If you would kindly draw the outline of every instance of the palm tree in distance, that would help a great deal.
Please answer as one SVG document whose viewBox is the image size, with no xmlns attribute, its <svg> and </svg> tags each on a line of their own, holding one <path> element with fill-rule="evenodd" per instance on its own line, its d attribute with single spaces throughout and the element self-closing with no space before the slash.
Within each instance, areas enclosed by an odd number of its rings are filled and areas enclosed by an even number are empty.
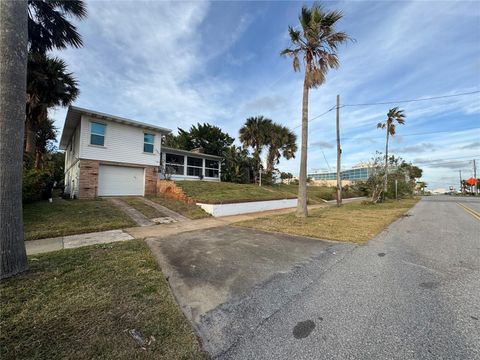
<svg viewBox="0 0 480 360">
<path fill-rule="evenodd" d="M 396 126 L 395 122 L 398 124 L 402 125 L 405 123 L 405 119 L 406 115 L 405 115 L 403 110 L 399 109 L 399 107 L 394 107 L 388 111 L 387 115 L 387 119 L 385 122 L 381 122 L 377 124 L 377 128 L 386 129 L 386 134 L 385 157 L 385 162 L 384 185 L 384 196 L 387 191 L 388 177 L 388 153 L 389 137 L 395 135 L 396 131 Z"/>
<path fill-rule="evenodd" d="M 311 8 L 303 6 L 299 18 L 301 26 L 301 31 L 289 26 L 288 30 L 292 46 L 280 52 L 282 56 L 292 56 L 294 71 L 300 71 L 300 59 L 303 59 L 305 69 L 303 91 L 302 118 L 302 140 L 299 178 L 298 201 L 296 216 L 301 217 L 308 216 L 307 207 L 307 155 L 308 133 L 308 103 L 309 89 L 318 87 L 325 82 L 326 75 L 329 69 L 335 69 L 339 67 L 339 62 L 337 51 L 339 45 L 345 43 L 350 39 L 345 32 L 338 32 L 334 29 L 336 24 L 343 16 L 342 12 L 336 10 L 326 11 L 318 3 L 314 3 Z"/>
<path fill-rule="evenodd" d="M 245 123 L 239 131 L 240 135 L 239 136 L 244 148 L 251 147 L 253 150 L 253 157 L 255 164 L 254 179 L 256 184 L 258 183 L 259 177 L 259 173 L 261 169 L 261 153 L 264 147 L 268 144 L 269 134 L 272 124 L 272 120 L 261 116 L 257 116 L 248 118 Z"/>
<path fill-rule="evenodd" d="M 291 130 L 284 126 L 277 124 L 272 124 L 271 128 L 269 132 L 267 162 L 267 166 L 266 171 L 270 174 L 273 172 L 274 168 L 279 162 L 280 157 L 283 156 L 287 160 L 295 157 L 295 153 L 297 150 L 296 140 L 296 136 Z"/>
</svg>

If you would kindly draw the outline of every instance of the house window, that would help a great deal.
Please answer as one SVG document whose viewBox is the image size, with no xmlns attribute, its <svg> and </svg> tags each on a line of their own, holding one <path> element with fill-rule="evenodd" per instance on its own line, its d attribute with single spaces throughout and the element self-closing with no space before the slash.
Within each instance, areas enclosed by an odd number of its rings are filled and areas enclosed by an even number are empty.
<svg viewBox="0 0 480 360">
<path fill-rule="evenodd" d="M 104 146 L 105 134 L 106 125 L 101 123 L 93 122 L 91 122 L 91 135 L 90 144 L 94 145 L 103 146 Z"/>
<path fill-rule="evenodd" d="M 205 162 L 205 176 L 207 177 L 218 178 L 219 176 L 219 161 L 215 160 L 210 160 L 206 159 Z"/>
<path fill-rule="evenodd" d="M 155 136 L 152 134 L 144 133 L 144 142 L 143 151 L 147 153 L 153 153 L 154 151 L 154 140 Z"/>
<path fill-rule="evenodd" d="M 187 175 L 190 176 L 197 176 L 199 177 L 203 175 L 202 173 L 203 165 L 203 160 L 202 158 L 190 157 L 191 156 L 187 157 Z"/>
<path fill-rule="evenodd" d="M 173 175 L 184 175 L 184 157 L 183 155 L 179 155 L 167 153 L 165 155 L 165 168 L 167 173 Z"/>
</svg>

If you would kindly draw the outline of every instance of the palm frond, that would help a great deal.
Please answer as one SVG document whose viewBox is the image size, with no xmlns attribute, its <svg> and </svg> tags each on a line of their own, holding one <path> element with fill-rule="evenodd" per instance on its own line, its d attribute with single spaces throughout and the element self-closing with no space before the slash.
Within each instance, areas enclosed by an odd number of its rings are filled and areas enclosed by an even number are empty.
<svg viewBox="0 0 480 360">
<path fill-rule="evenodd" d="M 301 71 L 300 70 L 300 62 L 298 56 L 295 54 L 293 61 L 293 68 L 295 72 Z"/>
<path fill-rule="evenodd" d="M 291 40 L 293 44 L 297 44 L 300 40 L 301 36 L 301 32 L 297 30 L 296 31 L 293 27 L 289 26 L 288 29 L 290 37 Z"/>
<path fill-rule="evenodd" d="M 339 21 L 343 16 L 343 12 L 339 10 L 333 10 L 324 14 L 322 21 L 322 26 L 325 27 L 331 27 L 335 25 L 335 23 Z"/>
</svg>

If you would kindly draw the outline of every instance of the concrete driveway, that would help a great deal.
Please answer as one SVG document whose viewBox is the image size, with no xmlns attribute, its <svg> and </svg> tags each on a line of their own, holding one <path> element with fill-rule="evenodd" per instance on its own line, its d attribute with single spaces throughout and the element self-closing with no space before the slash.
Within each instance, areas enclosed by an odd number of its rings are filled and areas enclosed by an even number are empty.
<svg viewBox="0 0 480 360">
<path fill-rule="evenodd" d="M 151 238 L 146 240 L 168 278 L 176 299 L 187 317 L 193 324 L 201 338 L 205 349 L 213 355 L 219 354 L 228 349 L 238 336 L 245 332 L 262 318 L 267 318 L 291 298 L 302 291 L 310 282 L 309 263 L 322 263 L 325 270 L 338 260 L 337 252 L 353 248 L 352 245 L 335 243 L 302 237 L 264 232 L 251 229 L 229 226 L 222 226 L 211 229 L 193 231 L 162 238 Z M 321 271 L 316 265 L 315 272 Z M 276 286 L 281 281 L 282 287 Z"/>
</svg>

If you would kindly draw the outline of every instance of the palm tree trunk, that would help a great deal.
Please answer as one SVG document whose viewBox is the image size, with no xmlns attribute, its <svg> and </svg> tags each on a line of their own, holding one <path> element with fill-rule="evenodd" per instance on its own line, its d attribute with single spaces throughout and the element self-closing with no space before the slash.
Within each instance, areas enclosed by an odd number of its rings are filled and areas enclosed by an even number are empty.
<svg viewBox="0 0 480 360">
<path fill-rule="evenodd" d="M 297 207 L 296 216 L 305 218 L 308 214 L 307 203 L 307 187 L 306 183 L 307 177 L 307 157 L 308 135 L 308 103 L 309 89 L 307 81 L 308 75 L 308 70 L 309 66 L 307 65 L 305 72 L 303 92 L 302 117 L 302 135 L 300 166 L 299 176 L 298 195 L 298 200 Z"/>
<path fill-rule="evenodd" d="M 34 165 L 37 170 L 41 169 L 43 166 L 43 154 L 41 150 L 39 149 L 37 149 L 35 155 L 35 163 Z"/>
<path fill-rule="evenodd" d="M 0 251 L 1 255 L 0 268 L 0 279 L 6 278 L 27 270 L 27 261 L 23 233 L 22 196 L 22 165 L 24 133 L 27 53 L 27 1 L 3 0 L 0 4 L 0 170 Z"/>
<path fill-rule="evenodd" d="M 270 147 L 269 150 L 267 157 L 267 163 L 266 172 L 268 173 L 272 173 L 273 171 L 275 160 L 275 154 L 277 150 L 274 148 Z"/>
<path fill-rule="evenodd" d="M 25 151 L 29 154 L 34 154 L 35 150 L 35 132 L 30 122 L 30 121 L 27 120 L 25 126 L 26 137 L 25 146 Z"/>
<path fill-rule="evenodd" d="M 384 199 L 386 196 L 388 184 L 388 152 L 389 134 L 389 129 L 387 124 L 386 146 L 385 151 L 385 165 L 384 184 Z"/>
</svg>

